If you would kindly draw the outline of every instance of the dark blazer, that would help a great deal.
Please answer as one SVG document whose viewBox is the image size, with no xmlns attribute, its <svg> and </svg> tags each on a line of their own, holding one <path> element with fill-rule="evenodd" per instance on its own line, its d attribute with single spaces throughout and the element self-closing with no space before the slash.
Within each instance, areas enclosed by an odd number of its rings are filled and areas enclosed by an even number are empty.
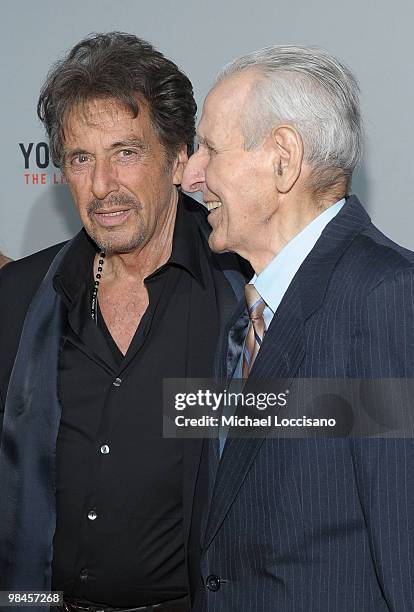
<svg viewBox="0 0 414 612">
<path fill-rule="evenodd" d="M 0 434 L 2 426 L 4 408 L 8 386 L 27 310 L 52 261 L 63 245 L 62 243 L 23 259 L 12 263 L 0 272 L 0 336 L 1 340 L 0 361 Z M 207 246 L 207 237 L 210 230 L 204 209 L 186 196 L 182 195 L 179 205 L 185 207 L 199 233 L 200 244 L 199 255 L 201 264 L 212 281 L 213 293 L 210 297 L 215 310 L 211 315 L 219 318 L 219 330 L 230 315 L 242 292 L 245 280 L 245 263 L 232 254 L 215 256 Z M 202 440 L 184 440 L 183 475 L 183 523 L 185 544 L 187 548 L 191 521 L 197 523 L 199 517 L 193 514 L 193 500 L 196 480 L 199 471 Z M 189 344 L 188 350 L 195 360 L 200 351 L 206 347 L 197 346 L 197 340 L 200 336 L 195 328 L 190 335 L 193 339 Z M 199 567 L 199 547 L 191 547 L 191 567 Z M 214 353 L 215 341 L 212 337 L 210 356 Z M 194 572 L 194 580 L 198 580 L 199 572 Z M 70 250 L 66 256 L 70 258 Z"/>
<path fill-rule="evenodd" d="M 370 612 L 414 610 L 414 439 L 288 439 L 265 437 L 255 439 L 228 439 L 217 471 L 206 528 L 202 538 L 202 578 L 205 586 L 199 592 L 194 611 L 235 612 Z M 352 196 L 337 216 L 328 225 L 295 276 L 272 321 L 250 375 L 245 392 L 254 380 L 276 378 L 341 378 L 412 377 L 414 373 L 414 254 L 393 243 L 374 227 L 356 197 Z M 225 379 L 228 343 L 225 333 L 217 373 Z M 228 325 L 228 330 L 233 326 L 243 308 L 241 303 Z"/>
</svg>

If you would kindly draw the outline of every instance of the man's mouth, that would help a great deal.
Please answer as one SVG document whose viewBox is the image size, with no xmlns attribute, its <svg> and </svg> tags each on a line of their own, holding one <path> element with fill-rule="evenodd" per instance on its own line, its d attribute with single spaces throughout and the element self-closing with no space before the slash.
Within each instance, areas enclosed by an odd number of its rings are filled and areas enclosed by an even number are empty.
<svg viewBox="0 0 414 612">
<path fill-rule="evenodd" d="M 107 217 L 111 216 L 112 217 L 121 215 L 128 211 L 130 209 L 127 209 L 123 210 L 119 210 L 111 212 L 106 212 L 98 211 L 94 214 L 98 214 L 102 216 Z"/>
<path fill-rule="evenodd" d="M 222 206 L 222 202 L 218 201 L 208 201 L 210 202 L 205 202 L 205 205 L 209 211 L 210 212 Z"/>
<path fill-rule="evenodd" d="M 95 217 L 101 225 L 108 226 L 115 226 L 123 223 L 127 218 L 129 214 L 131 209 L 129 207 L 128 209 L 112 210 L 98 210 L 93 213 Z"/>
</svg>

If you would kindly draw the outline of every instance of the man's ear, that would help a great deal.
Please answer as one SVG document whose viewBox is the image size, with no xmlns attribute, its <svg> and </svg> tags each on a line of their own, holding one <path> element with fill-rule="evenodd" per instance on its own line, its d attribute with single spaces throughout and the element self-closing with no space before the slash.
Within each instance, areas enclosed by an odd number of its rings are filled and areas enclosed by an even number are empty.
<svg viewBox="0 0 414 612">
<path fill-rule="evenodd" d="M 184 170 L 186 165 L 188 161 L 187 146 L 183 145 L 179 150 L 175 159 L 173 169 L 173 184 L 177 185 L 181 185 Z"/>
<path fill-rule="evenodd" d="M 277 188 L 280 193 L 286 193 L 290 191 L 296 182 L 301 172 L 303 157 L 303 142 L 301 137 L 295 128 L 289 125 L 281 125 L 273 128 L 271 135 L 274 154 L 274 174 Z"/>
</svg>

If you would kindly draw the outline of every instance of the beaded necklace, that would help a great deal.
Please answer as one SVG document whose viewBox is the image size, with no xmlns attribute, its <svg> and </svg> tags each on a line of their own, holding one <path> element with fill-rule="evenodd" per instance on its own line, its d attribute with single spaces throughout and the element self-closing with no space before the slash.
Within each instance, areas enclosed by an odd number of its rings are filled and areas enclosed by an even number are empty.
<svg viewBox="0 0 414 612">
<path fill-rule="evenodd" d="M 105 257 L 106 255 L 104 251 L 101 251 L 99 256 L 98 267 L 97 272 L 95 278 L 94 285 L 91 302 L 91 317 L 97 325 L 97 298 L 99 287 L 100 281 L 102 274 Z"/>
</svg>

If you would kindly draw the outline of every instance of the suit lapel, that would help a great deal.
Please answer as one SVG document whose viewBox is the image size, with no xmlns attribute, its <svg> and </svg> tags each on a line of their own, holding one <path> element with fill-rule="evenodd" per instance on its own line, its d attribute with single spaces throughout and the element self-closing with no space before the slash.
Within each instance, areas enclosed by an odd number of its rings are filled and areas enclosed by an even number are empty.
<svg viewBox="0 0 414 612">
<path fill-rule="evenodd" d="M 316 244 L 303 263 L 296 276 L 300 285 L 301 298 L 304 322 L 308 319 L 323 303 L 333 271 L 340 259 L 356 236 L 371 224 L 371 220 L 356 196 L 350 196 L 344 206 L 334 219 L 326 226 Z"/>
<path fill-rule="evenodd" d="M 237 267 L 238 261 L 234 256 L 229 254 L 217 256 L 210 254 L 214 261 L 214 265 L 210 264 L 213 271 L 216 294 L 210 296 L 212 313 L 216 307 L 219 343 L 222 342 L 223 331 L 237 301 L 244 292 L 245 277 Z M 184 539 L 185 545 L 189 546 L 190 532 L 194 529 L 193 522 L 199 520 L 200 516 L 193 516 L 195 494 L 197 481 L 199 490 L 203 489 L 203 480 L 207 478 L 203 471 L 204 466 L 201 460 L 203 445 L 203 439 L 190 439 L 182 441 L 184 445 L 183 462 L 183 517 Z M 200 341 L 198 330 L 200 323 L 197 313 L 197 308 L 192 305 L 189 310 L 190 323 L 193 322 L 193 326 L 190 325 L 190 342 L 195 344 L 188 354 L 197 354 L 197 349 Z M 188 366 L 187 376 L 192 379 L 198 376 L 193 372 L 200 372 L 199 364 L 190 362 Z"/>
<path fill-rule="evenodd" d="M 264 340 L 251 372 L 249 379 L 244 388 L 244 393 L 248 393 L 254 386 L 254 382 L 259 379 L 266 380 L 284 379 L 289 380 L 293 378 L 304 356 L 303 341 L 303 324 L 300 301 L 297 286 L 293 283 L 284 297 L 280 315 L 274 318 Z M 210 515 L 207 524 L 205 536 L 205 546 L 207 547 L 214 537 L 226 516 L 264 440 L 264 436 L 260 438 L 228 438 L 223 453 L 218 470 L 213 492 Z"/>
<path fill-rule="evenodd" d="M 202 439 L 189 439 L 183 441 L 183 518 L 184 542 L 186 547 L 188 544 L 192 518 L 193 504 L 197 477 L 199 472 L 203 441 Z"/>
<path fill-rule="evenodd" d="M 305 355 L 305 322 L 322 304 L 335 265 L 357 234 L 370 224 L 370 219 L 355 196 L 351 196 L 344 207 L 333 221 L 327 225 L 312 251 L 305 260 L 292 281 L 283 298 L 268 330 L 244 390 L 247 393 L 257 380 L 267 381 L 285 379 L 288 383 L 294 378 Z M 210 544 L 225 518 L 265 438 L 254 439 L 234 438 L 227 439 L 217 474 L 204 540 L 205 549 Z M 220 360 L 217 364 L 217 373 L 225 379 L 228 368 L 229 345 L 227 337 L 222 340 Z M 227 335 L 243 310 L 240 303 L 227 328 Z"/>
</svg>

